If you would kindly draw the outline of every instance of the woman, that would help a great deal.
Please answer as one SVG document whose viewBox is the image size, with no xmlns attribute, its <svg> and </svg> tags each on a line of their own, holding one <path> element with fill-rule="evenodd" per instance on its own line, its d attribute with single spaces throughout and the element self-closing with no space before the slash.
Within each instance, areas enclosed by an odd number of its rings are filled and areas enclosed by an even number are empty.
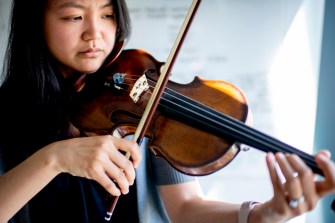
<svg viewBox="0 0 335 223">
<path fill-rule="evenodd" d="M 93 0 L 38 0 L 33 3 L 14 0 L 13 7 L 11 29 L 5 64 L 4 80 L 0 89 L 1 121 L 0 147 L 3 159 L 5 172 L 0 179 L 0 222 L 12 221 L 27 222 L 104 222 L 104 217 L 109 203 L 108 194 L 116 196 L 122 195 L 110 222 L 222 222 L 283 222 L 313 209 L 319 199 L 335 191 L 335 164 L 329 159 L 330 155 L 327 151 L 320 152 L 316 157 L 316 162 L 327 178 L 323 181 L 315 184 L 312 172 L 296 155 L 268 154 L 266 159 L 275 195 L 265 204 L 250 203 L 238 204 L 207 200 L 202 197 L 194 178 L 178 173 L 164 162 L 156 159 L 143 148 L 139 148 L 133 141 L 109 136 L 95 136 L 79 138 L 78 130 L 67 119 L 69 98 L 84 87 L 86 79 L 94 74 L 110 56 L 114 55 L 113 49 L 128 38 L 130 33 L 129 17 L 125 1 Z M 286 183 L 282 185 L 274 168 L 277 161 L 286 179 Z M 125 158 L 121 152 L 130 152 L 132 160 Z"/>
</svg>

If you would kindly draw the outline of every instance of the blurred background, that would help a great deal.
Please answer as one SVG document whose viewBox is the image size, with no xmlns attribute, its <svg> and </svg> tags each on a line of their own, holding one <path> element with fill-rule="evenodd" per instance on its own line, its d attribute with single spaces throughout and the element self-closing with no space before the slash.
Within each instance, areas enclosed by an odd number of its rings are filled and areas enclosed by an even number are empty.
<svg viewBox="0 0 335 223">
<path fill-rule="evenodd" d="M 335 110 L 333 100 L 334 91 L 332 85 L 335 81 L 333 73 L 335 66 L 333 61 L 335 57 L 335 2 L 330 0 L 203 0 L 196 15 L 172 72 L 171 80 L 181 83 L 191 82 L 195 76 L 215 80 L 225 80 L 237 86 L 246 94 L 253 117 L 253 127 L 263 132 L 309 153 L 314 153 L 325 147 L 335 153 L 335 145 L 333 138 L 335 120 L 333 116 Z M 188 0 L 126 0 L 131 14 L 133 30 L 132 35 L 126 47 L 145 50 L 151 54 L 159 61 L 166 61 L 192 1 Z M 242 202 L 248 200 L 267 201 L 272 195 L 272 189 L 265 161 L 265 153 L 254 148 L 246 152 L 242 152 L 227 166 L 211 175 L 199 177 L 199 182 L 206 196 L 232 202 Z M 331 196 L 319 203 L 317 210 L 290 221 L 295 223 L 314 222 L 322 223 L 335 222 L 335 214 L 330 209 L 331 202 L 335 196 Z M 0 0 L 0 62 L 2 62 L 7 37 L 10 0 Z"/>
</svg>

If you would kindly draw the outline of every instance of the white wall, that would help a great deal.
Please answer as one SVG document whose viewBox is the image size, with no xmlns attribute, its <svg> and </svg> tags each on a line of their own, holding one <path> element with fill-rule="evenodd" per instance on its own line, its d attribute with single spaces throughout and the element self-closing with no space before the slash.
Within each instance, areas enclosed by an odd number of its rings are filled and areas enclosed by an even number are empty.
<svg viewBox="0 0 335 223">
<path fill-rule="evenodd" d="M 0 0 L 0 69 L 2 69 L 2 67 L 4 52 L 6 48 L 6 41 L 8 32 L 8 22 L 10 11 L 11 4 L 11 0 Z M 0 73 L 1 75 L 1 71 Z"/>
</svg>

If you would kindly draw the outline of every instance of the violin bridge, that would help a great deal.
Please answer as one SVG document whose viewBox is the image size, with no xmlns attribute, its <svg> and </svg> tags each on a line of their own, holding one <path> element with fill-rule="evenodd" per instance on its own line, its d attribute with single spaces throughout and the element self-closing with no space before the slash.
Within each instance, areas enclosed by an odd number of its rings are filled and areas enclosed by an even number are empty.
<svg viewBox="0 0 335 223">
<path fill-rule="evenodd" d="M 129 95 L 135 103 L 139 100 L 139 98 L 143 92 L 144 92 L 149 89 L 149 85 L 146 77 L 144 73 L 136 82 L 133 87 Z"/>
</svg>

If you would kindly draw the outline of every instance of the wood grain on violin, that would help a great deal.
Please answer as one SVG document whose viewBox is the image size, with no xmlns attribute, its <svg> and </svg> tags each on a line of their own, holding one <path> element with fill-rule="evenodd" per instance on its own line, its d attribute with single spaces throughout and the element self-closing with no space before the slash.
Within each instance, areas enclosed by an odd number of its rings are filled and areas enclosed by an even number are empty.
<svg viewBox="0 0 335 223">
<path fill-rule="evenodd" d="M 206 80 L 196 77 L 190 84 L 181 84 L 169 81 L 159 102 L 158 108 L 147 131 L 146 136 L 150 138 L 149 148 L 159 157 L 163 158 L 179 171 L 191 175 L 206 175 L 215 172 L 228 164 L 241 151 L 238 145 L 244 144 L 266 152 L 273 152 L 294 153 L 301 157 L 314 172 L 322 175 L 312 156 L 304 152 L 250 127 L 247 123 L 250 114 L 247 100 L 243 92 L 237 87 L 227 82 L 219 80 Z M 71 122 L 85 134 L 92 132 L 99 134 L 110 134 L 124 136 L 134 133 L 149 99 L 158 79 L 160 70 L 164 64 L 156 60 L 153 56 L 142 50 L 123 50 L 113 63 L 101 70 L 96 74 L 87 78 L 85 87 L 72 98 L 70 116 Z M 147 90 L 139 91 L 138 99 L 134 101 L 133 96 L 129 95 L 136 84 L 139 88 L 143 83 L 137 81 L 144 76 L 149 86 Z"/>
</svg>

